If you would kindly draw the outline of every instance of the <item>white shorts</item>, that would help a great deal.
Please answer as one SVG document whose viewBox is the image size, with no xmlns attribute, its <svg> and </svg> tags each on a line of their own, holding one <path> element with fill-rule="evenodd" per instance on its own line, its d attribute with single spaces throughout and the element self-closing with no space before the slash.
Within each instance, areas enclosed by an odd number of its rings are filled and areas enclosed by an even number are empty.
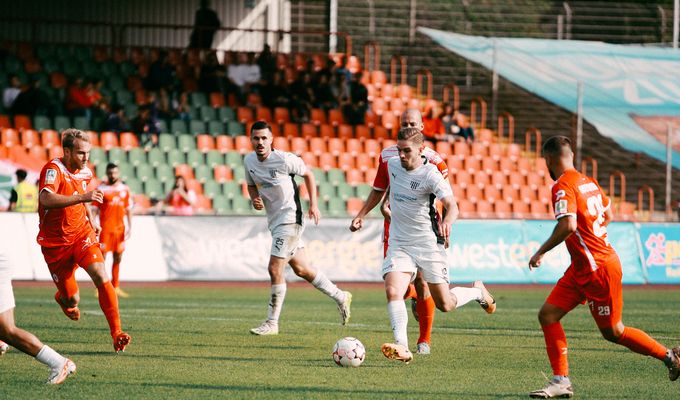
<svg viewBox="0 0 680 400">
<path fill-rule="evenodd" d="M 271 232 L 272 236 L 271 255 L 281 258 L 286 259 L 292 258 L 298 249 L 304 248 L 304 242 L 302 238 L 302 234 L 304 230 L 303 226 L 296 224 L 283 224 L 276 227 Z"/>
<path fill-rule="evenodd" d="M 412 279 L 415 279 L 416 272 L 420 270 L 426 282 L 435 284 L 444 283 L 449 284 L 448 265 L 446 251 L 443 245 L 438 244 L 424 248 L 421 246 L 390 246 L 383 262 L 382 273 L 383 279 L 388 272 L 404 272 L 412 274 Z"/>
<path fill-rule="evenodd" d="M 8 264 L 8 260 L 0 253 L 0 314 L 10 309 L 15 308 L 15 301 L 12 288 L 11 281 L 11 270 Z"/>
</svg>

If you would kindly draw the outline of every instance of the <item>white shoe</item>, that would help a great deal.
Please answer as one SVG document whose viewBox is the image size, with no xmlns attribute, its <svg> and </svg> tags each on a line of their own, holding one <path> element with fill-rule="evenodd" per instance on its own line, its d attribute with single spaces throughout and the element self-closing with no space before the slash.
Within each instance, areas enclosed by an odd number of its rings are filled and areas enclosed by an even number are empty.
<svg viewBox="0 0 680 400">
<path fill-rule="evenodd" d="M 529 395 L 530 398 L 571 398 L 573 395 L 573 391 L 571 383 L 568 379 L 560 382 L 553 379 L 548 381 L 548 382 L 544 388 L 530 392 Z"/>
<path fill-rule="evenodd" d="M 278 326 L 278 322 L 268 320 L 264 322 L 259 326 L 250 330 L 251 334 L 263 336 L 266 335 L 278 335 L 279 331 Z"/>
<path fill-rule="evenodd" d="M 72 361 L 70 359 L 66 359 L 65 363 L 61 367 L 57 368 L 52 368 L 48 379 L 46 384 L 53 384 L 55 385 L 63 383 L 69 375 L 75 373 L 76 369 L 76 364 Z"/>
<path fill-rule="evenodd" d="M 489 314 L 493 314 L 496 309 L 496 302 L 494 298 L 486 288 L 482 281 L 474 281 L 473 287 L 477 288 L 481 290 L 483 299 L 478 301 L 481 307 Z"/>
<path fill-rule="evenodd" d="M 345 291 L 345 300 L 340 304 L 338 304 L 338 308 L 341 316 L 342 325 L 348 325 L 351 315 L 351 309 L 352 295 L 349 291 Z"/>
<path fill-rule="evenodd" d="M 390 343 L 386 343 L 382 345 L 381 350 L 383 354 L 386 358 L 394 360 L 401 361 L 407 364 L 414 358 L 410 350 L 405 346 L 397 344 Z"/>
<path fill-rule="evenodd" d="M 9 349 L 10 346 L 7 343 L 0 341 L 0 356 L 4 355 Z"/>
<path fill-rule="evenodd" d="M 422 342 L 417 344 L 417 349 L 416 353 L 420 355 L 428 355 L 431 353 L 431 349 L 429 344 L 425 342 Z"/>
</svg>

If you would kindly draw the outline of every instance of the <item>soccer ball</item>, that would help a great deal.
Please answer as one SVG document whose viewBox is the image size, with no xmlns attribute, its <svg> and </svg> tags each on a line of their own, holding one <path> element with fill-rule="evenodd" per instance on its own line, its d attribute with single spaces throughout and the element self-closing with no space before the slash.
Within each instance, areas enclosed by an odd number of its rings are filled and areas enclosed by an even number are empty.
<svg viewBox="0 0 680 400">
<path fill-rule="evenodd" d="M 363 362 L 365 358 L 365 347 L 359 340 L 353 337 L 344 337 L 336 342 L 333 349 L 333 360 L 338 366 L 347 367 L 359 367 Z"/>
<path fill-rule="evenodd" d="M 1 341 L 0 342 L 0 356 L 4 355 L 9 349 L 9 345 Z"/>
</svg>

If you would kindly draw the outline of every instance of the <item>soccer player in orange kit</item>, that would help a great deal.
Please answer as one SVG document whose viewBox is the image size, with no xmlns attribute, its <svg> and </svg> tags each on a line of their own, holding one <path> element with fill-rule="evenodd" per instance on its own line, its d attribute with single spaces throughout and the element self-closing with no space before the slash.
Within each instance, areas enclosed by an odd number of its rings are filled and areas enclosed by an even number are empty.
<svg viewBox="0 0 680 400">
<path fill-rule="evenodd" d="M 112 252 L 113 258 L 111 281 L 118 297 L 128 298 L 129 294 L 121 289 L 119 283 L 119 272 L 122 254 L 125 249 L 125 241 L 129 238 L 132 227 L 131 212 L 132 204 L 130 190 L 120 179 L 120 172 L 118 166 L 110 162 L 106 167 L 107 181 L 101 183 L 97 188 L 103 192 L 103 202 L 91 202 L 94 214 L 98 215 L 102 230 L 99 236 L 99 241 L 102 252 L 105 256 L 107 252 Z M 127 231 L 124 219 L 127 219 Z"/>
<path fill-rule="evenodd" d="M 87 166 L 91 146 L 88 134 L 76 129 L 66 129 L 62 134 L 63 157 L 53 159 L 44 166 L 40 174 L 39 189 L 39 231 L 37 239 L 57 289 L 55 300 L 69 319 L 76 320 L 80 319 L 79 300 L 79 290 L 75 277 L 75 271 L 78 266 L 84 268 L 97 288 L 100 306 L 108 322 L 115 352 L 124 351 L 131 340 L 130 336 L 121 329 L 118 306 L 118 300 L 113 286 L 109 280 L 104 268 L 104 260 L 96 238 L 101 228 L 94 225 L 90 209 L 84 204 L 95 201 L 103 202 L 103 194 L 101 190 L 86 191 L 87 185 L 92 177 L 92 172 Z"/>
<path fill-rule="evenodd" d="M 635 352 L 661 360 L 669 370 L 669 379 L 674 382 L 680 375 L 680 346 L 669 350 L 641 330 L 622 325 L 622 270 L 618 255 L 608 242 L 606 225 L 612 220 L 611 203 L 595 180 L 580 173 L 574 167 L 570 140 L 563 136 L 553 136 L 544 143 L 543 152 L 552 178 L 556 181 L 552 188 L 555 216 L 558 222 L 551 235 L 530 259 L 529 268 L 540 267 L 543 255 L 565 240 L 572 262 L 562 278 L 558 281 L 539 312 L 539 319 L 544 335 L 547 352 L 554 375 L 544 388 L 532 392 L 528 395 L 533 398 L 570 397 L 574 394 L 569 376 L 566 337 L 560 321 L 567 313 L 586 301 L 604 339 L 626 347 Z"/>
</svg>

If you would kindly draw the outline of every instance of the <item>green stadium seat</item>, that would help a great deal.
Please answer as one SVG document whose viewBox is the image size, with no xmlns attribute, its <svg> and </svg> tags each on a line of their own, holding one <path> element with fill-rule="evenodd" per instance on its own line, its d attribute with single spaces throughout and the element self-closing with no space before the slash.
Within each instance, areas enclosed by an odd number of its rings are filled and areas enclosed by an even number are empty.
<svg viewBox="0 0 680 400">
<path fill-rule="evenodd" d="M 187 152 L 186 156 L 186 160 L 187 164 L 188 164 L 195 168 L 200 165 L 210 168 L 208 166 L 204 164 L 204 157 L 202 152 L 196 149 L 192 149 Z"/>
<path fill-rule="evenodd" d="M 85 77 L 90 78 L 102 78 L 102 74 L 97 63 L 93 62 L 95 61 L 87 60 L 89 61 L 86 61 L 81 64 L 82 68 L 82 72 Z"/>
<path fill-rule="evenodd" d="M 151 165 L 145 163 L 141 164 L 136 165 L 136 178 L 142 181 L 146 181 L 150 179 L 155 179 L 156 177 L 155 172 L 154 174 L 154 169 Z"/>
<path fill-rule="evenodd" d="M 171 122 L 170 128 L 170 132 L 176 134 L 184 134 L 188 133 L 188 129 L 186 124 L 184 120 L 178 119 L 173 119 Z"/>
<path fill-rule="evenodd" d="M 202 120 L 206 122 L 217 119 L 217 112 L 215 109 L 208 105 L 204 105 L 200 107 L 200 115 Z"/>
<path fill-rule="evenodd" d="M 222 183 L 222 192 L 226 197 L 230 199 L 234 197 L 242 196 L 242 194 L 241 185 L 235 181 L 229 181 Z"/>
<path fill-rule="evenodd" d="M 369 194 L 372 190 L 372 186 L 368 184 L 360 184 L 355 187 L 356 193 L 356 197 L 363 199 L 366 199 Z"/>
<path fill-rule="evenodd" d="M 232 211 L 237 214 L 250 214 L 252 209 L 250 201 L 242 196 L 237 196 L 231 199 L 232 205 Z"/>
<path fill-rule="evenodd" d="M 119 104 L 124 106 L 130 103 L 134 103 L 134 97 L 132 93 L 124 89 L 120 89 L 115 91 L 115 101 Z M 133 114 L 130 118 L 134 117 L 134 115 Z"/>
<path fill-rule="evenodd" d="M 168 181 L 162 182 L 163 191 L 166 196 L 173 188 L 174 186 L 174 177 L 172 181 Z"/>
<path fill-rule="evenodd" d="M 175 172 L 173 167 L 167 164 L 162 164 L 156 167 L 155 175 L 157 180 L 161 182 L 174 182 Z"/>
<path fill-rule="evenodd" d="M 67 59 L 62 61 L 62 71 L 67 77 L 71 78 L 75 77 L 79 77 L 83 75 L 81 65 L 77 60 L 71 59 Z"/>
<path fill-rule="evenodd" d="M 120 173 L 121 180 L 125 181 L 131 178 L 135 178 L 135 172 L 134 167 L 130 164 L 126 162 L 121 162 L 118 166 Z"/>
<path fill-rule="evenodd" d="M 107 163 L 101 163 L 95 165 L 95 173 L 97 177 L 101 180 L 107 179 L 106 178 L 106 167 Z"/>
<path fill-rule="evenodd" d="M 235 112 L 232 108 L 224 106 L 226 107 L 220 107 L 218 110 L 218 116 L 221 121 L 225 122 L 230 121 L 234 121 L 236 118 L 236 114 Z"/>
<path fill-rule="evenodd" d="M 187 134 L 178 134 L 177 137 L 177 148 L 184 152 L 188 152 L 189 150 L 196 149 L 196 139 L 194 136 Z"/>
<path fill-rule="evenodd" d="M 50 79 L 48 75 L 44 72 L 36 72 L 38 73 L 31 74 L 30 77 L 32 81 L 39 81 L 40 83 L 40 88 L 42 89 L 49 86 Z"/>
<path fill-rule="evenodd" d="M 60 132 L 64 130 L 72 127 L 71 122 L 69 117 L 61 115 L 59 115 L 55 117 L 54 122 L 54 129 Z"/>
<path fill-rule="evenodd" d="M 43 71 L 44 71 L 48 74 L 52 74 L 52 73 L 60 71 L 60 66 L 58 60 L 57 60 L 53 58 L 49 58 L 42 61 Z"/>
<path fill-rule="evenodd" d="M 338 197 L 345 201 L 349 198 L 354 196 L 354 188 L 348 184 L 344 182 L 341 182 L 337 187 L 337 193 Z"/>
<path fill-rule="evenodd" d="M 202 92 L 192 92 L 190 95 L 190 102 L 192 106 L 196 107 L 200 107 L 204 106 L 208 104 L 208 100 L 206 94 Z"/>
<path fill-rule="evenodd" d="M 128 162 L 129 162 L 134 166 L 140 165 L 141 164 L 146 163 L 146 155 L 145 151 L 141 148 L 137 147 L 129 149 L 128 152 Z"/>
<path fill-rule="evenodd" d="M 206 153 L 206 164 L 211 168 L 212 168 L 216 165 L 221 165 L 225 163 L 225 160 L 223 155 L 220 151 L 216 150 L 211 150 Z"/>
<path fill-rule="evenodd" d="M 341 182 L 345 182 L 345 177 L 344 173 L 345 172 L 340 169 L 330 169 L 327 174 L 327 181 L 335 186 L 339 185 Z"/>
<path fill-rule="evenodd" d="M 204 195 L 212 199 L 213 199 L 217 196 L 221 196 L 222 194 L 221 189 L 221 185 L 213 180 L 208 180 L 204 182 L 203 183 L 203 189 Z"/>
<path fill-rule="evenodd" d="M 235 181 L 239 183 L 244 182 L 245 182 L 245 170 L 242 164 L 238 166 L 232 167 L 233 179 Z"/>
<path fill-rule="evenodd" d="M 204 164 L 199 164 L 201 165 L 194 166 L 194 175 L 196 179 L 203 183 L 213 180 L 213 172 L 212 168 L 208 165 Z M 189 162 L 190 166 L 192 164 Z"/>
<path fill-rule="evenodd" d="M 245 134 L 245 126 L 239 122 L 235 121 L 230 121 L 228 122 L 227 123 L 227 134 L 233 137 L 243 135 Z"/>
<path fill-rule="evenodd" d="M 169 128 L 167 124 L 167 121 L 163 119 L 158 119 L 158 124 L 160 133 L 161 132 L 169 132 Z"/>
<path fill-rule="evenodd" d="M 243 159 L 241 155 L 238 151 L 228 151 L 225 155 L 225 162 L 229 167 L 233 169 L 240 166 L 242 167 L 243 163 Z"/>
<path fill-rule="evenodd" d="M 100 62 L 99 68 L 101 72 L 101 74 L 105 77 L 111 77 L 118 73 L 118 69 L 116 64 L 113 61 L 109 60 L 101 63 Z"/>
<path fill-rule="evenodd" d="M 167 152 L 167 162 L 170 166 L 174 167 L 177 165 L 186 163 L 186 159 L 185 155 L 181 150 L 177 149 L 172 149 Z"/>
<path fill-rule="evenodd" d="M 106 153 L 103 148 L 99 147 L 92 147 L 90 151 L 90 162 L 96 166 L 100 166 L 98 165 L 103 164 L 105 165 L 107 162 L 107 157 Z"/>
<path fill-rule="evenodd" d="M 119 65 L 119 69 L 122 76 L 126 78 L 131 75 L 133 75 L 137 73 L 137 68 L 132 62 L 128 61 L 124 61 Z"/>
<path fill-rule="evenodd" d="M 194 135 L 202 134 L 207 132 L 206 124 L 202 121 L 198 120 L 191 120 L 190 123 L 189 132 Z"/>
<path fill-rule="evenodd" d="M 132 102 L 130 102 L 124 105 L 124 114 L 131 120 L 137 116 L 139 107 L 138 106 L 138 105 Z M 165 130 L 161 129 L 160 131 L 162 132 L 167 131 L 167 129 Z"/>
<path fill-rule="evenodd" d="M 123 78 L 119 75 L 112 75 L 108 78 L 107 87 L 113 91 L 117 91 L 125 89 L 125 83 Z"/>
<path fill-rule="evenodd" d="M 79 130 L 86 131 L 90 130 L 90 124 L 89 120 L 85 117 L 75 117 L 73 121 L 74 127 Z"/>
<path fill-rule="evenodd" d="M 199 121 L 201 120 L 200 115 L 200 107 L 189 106 L 189 110 L 188 110 L 190 118 L 190 121 Z"/>
<path fill-rule="evenodd" d="M 139 194 L 143 194 L 143 189 L 142 182 L 138 179 L 134 178 L 130 178 L 124 182 L 128 187 L 132 195 Z"/>
<path fill-rule="evenodd" d="M 149 198 L 158 199 L 163 199 L 165 196 L 165 192 L 162 185 L 160 181 L 155 179 L 150 179 L 143 183 L 144 192 Z"/>
<path fill-rule="evenodd" d="M 324 170 L 319 168 L 311 168 L 311 170 L 314 176 L 317 186 L 318 184 L 327 182 L 326 178 L 326 174 Z"/>
<path fill-rule="evenodd" d="M 169 151 L 177 148 L 176 140 L 174 135 L 167 133 L 162 133 L 158 135 L 158 146 L 162 151 L 167 153 Z"/>
<path fill-rule="evenodd" d="M 336 197 L 336 193 L 335 186 L 330 183 L 326 182 L 327 183 L 321 183 L 317 185 L 318 189 L 318 191 L 317 195 L 319 199 L 326 201 L 330 200 L 332 198 Z"/>
<path fill-rule="evenodd" d="M 231 207 L 230 200 L 226 197 L 221 195 L 217 195 L 212 198 L 212 205 L 217 214 L 226 214 L 231 211 Z"/>
<path fill-rule="evenodd" d="M 345 201 L 337 197 L 334 197 L 328 200 L 328 210 L 327 212 L 329 216 L 334 217 L 346 216 L 346 206 Z"/>
<path fill-rule="evenodd" d="M 154 167 L 165 163 L 165 156 L 164 151 L 157 147 L 148 150 L 147 155 L 147 160 L 150 165 Z"/>
<path fill-rule="evenodd" d="M 40 115 L 36 115 L 33 120 L 33 126 L 35 130 L 40 131 L 48 129 L 52 129 L 52 124 L 49 118 L 45 116 Z"/>
<path fill-rule="evenodd" d="M 225 133 L 225 127 L 223 123 L 219 121 L 216 120 L 212 120 L 208 122 L 208 132 L 213 136 L 217 136 Z"/>
<path fill-rule="evenodd" d="M 126 156 L 125 152 L 122 148 L 116 147 L 112 147 L 108 152 L 108 162 L 112 162 L 117 164 L 119 165 L 124 162 L 126 162 L 127 157 Z"/>
</svg>

